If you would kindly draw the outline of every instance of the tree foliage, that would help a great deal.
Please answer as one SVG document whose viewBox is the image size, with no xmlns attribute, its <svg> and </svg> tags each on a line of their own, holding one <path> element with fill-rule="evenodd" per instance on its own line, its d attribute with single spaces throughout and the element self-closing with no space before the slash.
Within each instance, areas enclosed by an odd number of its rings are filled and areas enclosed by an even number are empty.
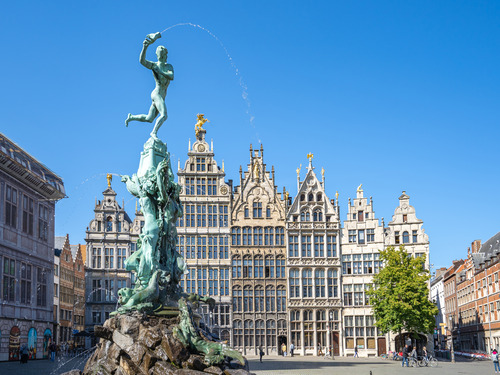
<svg viewBox="0 0 500 375">
<path fill-rule="evenodd" d="M 434 303 L 429 300 L 429 291 L 428 282 L 431 273 L 425 268 L 425 256 L 414 258 L 405 250 L 404 245 L 398 248 L 389 247 L 379 253 L 384 265 L 383 269 L 373 277 L 373 286 L 368 292 L 376 321 L 376 326 L 385 333 L 390 331 L 395 332 L 405 331 L 412 334 L 421 333 L 431 333 L 435 325 L 434 316 L 439 312 Z"/>
</svg>

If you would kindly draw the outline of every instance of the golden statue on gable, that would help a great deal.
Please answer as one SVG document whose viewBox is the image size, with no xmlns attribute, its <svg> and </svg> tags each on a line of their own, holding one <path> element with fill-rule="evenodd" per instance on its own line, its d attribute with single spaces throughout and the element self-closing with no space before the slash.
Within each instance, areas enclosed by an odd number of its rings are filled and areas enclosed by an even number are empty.
<svg viewBox="0 0 500 375">
<path fill-rule="evenodd" d="M 197 138 L 199 134 L 199 132 L 204 128 L 202 127 L 206 122 L 210 122 L 208 119 L 204 118 L 204 114 L 197 114 L 197 122 L 195 125 L 195 134 Z"/>
</svg>

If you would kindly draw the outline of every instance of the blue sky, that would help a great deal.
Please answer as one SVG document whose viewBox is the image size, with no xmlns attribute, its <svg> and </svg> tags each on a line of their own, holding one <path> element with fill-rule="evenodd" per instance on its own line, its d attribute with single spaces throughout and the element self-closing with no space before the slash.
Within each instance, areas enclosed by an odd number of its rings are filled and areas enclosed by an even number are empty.
<svg viewBox="0 0 500 375">
<path fill-rule="evenodd" d="M 127 113 L 144 113 L 149 107 L 153 80 L 150 72 L 139 64 L 138 57 L 145 35 L 185 21 L 202 26 L 218 37 L 222 44 L 200 28 L 180 26 L 169 29 L 157 43 L 166 45 L 176 74 L 167 94 L 168 119 L 158 134 L 167 144 L 174 162 L 186 159 L 188 139 L 194 139 L 195 114 L 204 112 L 209 120 L 207 138 L 213 138 L 217 161 L 224 159 L 228 179 L 238 180 L 238 166 L 247 164 L 249 144 L 264 145 L 266 162 L 275 166 L 279 191 L 284 186 L 294 195 L 296 191 L 296 167 L 307 164 L 306 153 L 314 152 L 314 166 L 326 169 L 326 191 L 332 197 L 339 190 L 342 221 L 346 217 L 348 197 L 354 197 L 357 186 L 362 182 L 366 196 L 373 196 L 376 215 L 390 221 L 402 190 L 406 190 L 430 238 L 431 260 L 435 267 L 448 266 L 451 260 L 466 256 L 466 249 L 474 239 L 486 240 L 500 230 L 499 167 L 500 121 L 500 3 L 496 1 L 314 1 L 143 2 L 131 1 L 4 2 L 0 8 L 0 85 L 1 131 L 62 177 L 69 197 L 56 205 L 56 235 L 70 234 L 71 243 L 84 243 L 85 228 L 93 217 L 93 202 L 106 187 L 106 173 L 130 174 L 136 171 L 139 153 L 151 129 L 151 124 L 132 123 L 128 129 L 123 126 Z M 116 177 L 112 185 L 132 215 L 135 203 Z"/>
</svg>

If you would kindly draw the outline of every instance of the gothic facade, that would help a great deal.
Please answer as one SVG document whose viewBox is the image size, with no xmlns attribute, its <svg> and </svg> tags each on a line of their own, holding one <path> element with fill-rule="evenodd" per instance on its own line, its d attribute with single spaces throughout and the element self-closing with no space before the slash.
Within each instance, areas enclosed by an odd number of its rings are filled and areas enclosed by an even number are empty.
<svg viewBox="0 0 500 375">
<path fill-rule="evenodd" d="M 274 166 L 269 172 L 264 161 L 264 151 L 262 145 L 259 150 L 253 150 L 250 145 L 250 161 L 245 172 L 240 168 L 240 177 L 239 186 L 235 186 L 231 214 L 231 240 L 232 284 L 233 319 L 232 346 L 246 354 L 257 354 L 260 347 L 266 354 L 277 354 L 281 345 L 287 338 L 285 251 L 285 200 L 282 193 L 278 193 L 275 179 Z"/>
<path fill-rule="evenodd" d="M 341 341 L 341 315 L 342 299 L 340 287 L 341 268 L 340 263 L 340 229 L 339 208 L 335 201 L 328 198 L 325 192 L 325 179 L 323 170 L 321 182 L 317 177 L 312 164 L 312 155 L 309 155 L 309 163 L 304 179 L 300 181 L 300 167 L 297 171 L 297 187 L 298 193 L 287 213 L 286 226 L 286 235 L 288 246 L 287 262 L 288 280 L 288 298 L 289 344 L 294 343 L 295 352 L 303 355 L 320 354 L 320 347 L 331 346 L 333 354 L 338 355 L 342 352 Z"/>
<path fill-rule="evenodd" d="M 179 161 L 178 172 L 178 182 L 183 187 L 180 196 L 184 211 L 183 217 L 179 218 L 177 224 L 178 241 L 177 250 L 184 257 L 188 271 L 181 282 L 184 291 L 214 298 L 217 304 L 213 311 L 209 311 L 208 306 L 202 304 L 199 311 L 205 324 L 209 326 L 222 340 L 230 340 L 231 333 L 230 260 L 229 250 L 231 187 L 225 181 L 224 163 L 221 169 L 214 158 L 213 144 L 209 145 L 205 139 L 206 129 L 197 129 L 195 142 L 188 147 L 188 157 L 182 169 Z"/>
<path fill-rule="evenodd" d="M 86 246 L 87 252 L 85 266 L 86 296 L 85 326 L 87 331 L 93 332 L 94 325 L 102 325 L 109 316 L 116 308 L 118 290 L 125 287 L 131 287 L 133 283 L 130 272 L 125 270 L 125 261 L 136 249 L 136 244 L 141 228 L 144 223 L 142 214 L 136 210 L 136 216 L 133 222 L 129 217 L 122 206 L 116 201 L 116 193 L 111 186 L 111 176 L 108 175 L 108 187 L 103 193 L 103 199 L 96 202 L 94 209 L 94 216 L 86 230 Z"/>
</svg>

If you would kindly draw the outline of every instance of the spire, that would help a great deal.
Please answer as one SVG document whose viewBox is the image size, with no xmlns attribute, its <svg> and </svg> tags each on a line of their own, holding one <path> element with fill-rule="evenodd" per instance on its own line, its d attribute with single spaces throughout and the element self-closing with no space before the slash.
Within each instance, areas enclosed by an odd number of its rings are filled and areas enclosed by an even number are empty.
<svg viewBox="0 0 500 375">
<path fill-rule="evenodd" d="M 307 156 L 307 157 L 309 161 L 308 170 L 309 170 L 313 169 L 312 164 L 312 160 L 314 156 L 312 153 L 308 153 Z"/>
</svg>

